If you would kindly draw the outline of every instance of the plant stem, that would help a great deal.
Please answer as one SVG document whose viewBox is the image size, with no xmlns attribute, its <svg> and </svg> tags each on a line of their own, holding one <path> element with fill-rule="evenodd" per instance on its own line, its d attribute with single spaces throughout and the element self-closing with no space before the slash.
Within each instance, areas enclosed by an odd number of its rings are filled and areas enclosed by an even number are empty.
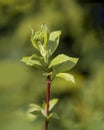
<svg viewBox="0 0 104 130">
<path fill-rule="evenodd" d="M 49 106 L 50 94 L 51 80 L 51 78 L 49 74 L 47 77 L 47 82 L 46 95 L 46 114 L 48 118 L 49 112 Z M 47 119 L 46 118 L 45 125 L 45 130 L 48 130 L 48 125 L 49 123 Z"/>
</svg>

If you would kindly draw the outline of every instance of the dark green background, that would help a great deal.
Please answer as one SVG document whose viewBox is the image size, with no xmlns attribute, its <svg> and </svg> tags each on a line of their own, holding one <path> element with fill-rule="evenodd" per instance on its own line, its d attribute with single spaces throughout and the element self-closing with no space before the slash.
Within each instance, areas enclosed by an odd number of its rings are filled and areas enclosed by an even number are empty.
<svg viewBox="0 0 104 130">
<path fill-rule="evenodd" d="M 30 55 L 35 51 L 30 41 L 31 32 L 31 28 L 37 31 L 40 27 L 41 23 L 46 23 L 50 31 L 62 30 L 62 36 L 61 34 L 60 44 L 54 56 L 61 53 L 67 54 L 67 55 L 80 58 L 78 63 L 70 72 L 75 76 L 76 82 L 75 84 L 70 83 L 61 79 L 57 79 L 53 82 L 51 90 L 52 98 L 60 98 L 59 102 L 54 109 L 60 116 L 60 120 L 53 120 L 49 126 L 49 130 L 91 130 L 104 130 L 104 7 L 103 3 L 90 2 L 86 1 L 87 2 L 72 0 L 0 0 L 0 130 L 43 130 L 44 126 L 44 122 L 40 119 L 38 119 L 33 122 L 30 121 L 27 116 L 25 111 L 28 104 L 33 103 L 37 103 L 41 104 L 45 98 L 45 88 L 46 84 L 42 73 L 33 68 L 29 67 L 19 61 L 23 56 Z"/>
</svg>

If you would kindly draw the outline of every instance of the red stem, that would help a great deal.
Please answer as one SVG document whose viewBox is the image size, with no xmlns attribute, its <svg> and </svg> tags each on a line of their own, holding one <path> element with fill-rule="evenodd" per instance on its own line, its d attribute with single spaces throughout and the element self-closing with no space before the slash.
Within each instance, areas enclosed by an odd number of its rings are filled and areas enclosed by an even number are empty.
<svg viewBox="0 0 104 130">
<path fill-rule="evenodd" d="M 47 77 L 47 82 L 46 95 L 46 114 L 48 117 L 49 113 L 49 104 L 50 96 L 50 92 L 51 78 L 49 74 Z M 48 130 L 48 120 L 46 120 L 45 125 L 45 130 Z"/>
</svg>

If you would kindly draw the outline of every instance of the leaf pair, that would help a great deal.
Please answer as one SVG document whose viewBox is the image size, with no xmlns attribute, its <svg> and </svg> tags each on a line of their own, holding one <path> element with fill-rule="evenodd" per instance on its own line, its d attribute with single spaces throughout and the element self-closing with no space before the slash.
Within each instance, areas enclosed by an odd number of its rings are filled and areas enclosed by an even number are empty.
<svg viewBox="0 0 104 130">
<path fill-rule="evenodd" d="M 47 117 L 46 110 L 46 103 L 43 103 L 41 108 L 39 105 L 35 104 L 31 104 L 29 105 L 29 109 L 28 110 L 29 114 L 31 114 L 35 116 L 41 116 L 46 119 L 49 120 L 51 118 L 59 119 L 57 118 L 59 118 L 57 114 L 55 113 L 50 113 Z M 58 101 L 59 100 L 55 98 L 55 99 L 50 100 L 49 104 L 50 108 L 49 106 L 49 113 L 57 103 Z"/>
<path fill-rule="evenodd" d="M 60 77 L 68 81 L 72 81 L 74 84 L 75 80 L 74 82 L 74 76 L 68 73 L 63 73 L 61 72 L 65 72 L 69 70 L 74 67 L 77 62 L 78 62 L 78 58 L 74 58 L 67 56 L 63 54 L 59 54 L 61 55 L 56 56 L 51 62 L 49 66 L 49 67 L 53 72 L 53 78 L 55 74 L 56 77 Z"/>
</svg>

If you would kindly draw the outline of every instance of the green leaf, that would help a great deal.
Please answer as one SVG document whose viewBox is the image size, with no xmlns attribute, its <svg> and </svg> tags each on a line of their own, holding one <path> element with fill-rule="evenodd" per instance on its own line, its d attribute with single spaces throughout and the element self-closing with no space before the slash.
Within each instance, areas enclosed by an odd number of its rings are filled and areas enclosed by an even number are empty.
<svg viewBox="0 0 104 130">
<path fill-rule="evenodd" d="M 32 66 L 33 66 L 40 69 L 44 69 L 46 65 L 45 64 L 41 56 L 40 58 L 38 55 L 34 54 L 31 56 L 24 57 L 20 60 L 23 62 L 27 65 Z"/>
<path fill-rule="evenodd" d="M 46 51 L 41 43 L 40 45 L 39 43 L 40 53 L 44 58 L 46 55 Z"/>
<path fill-rule="evenodd" d="M 59 77 L 64 79 L 68 81 L 70 81 L 74 83 L 75 83 L 75 80 L 73 75 L 68 73 L 60 73 L 56 74 L 56 77 Z"/>
<path fill-rule="evenodd" d="M 44 44 L 43 42 L 44 48 L 47 44 L 47 39 L 48 41 L 47 35 L 48 29 L 47 25 L 43 23 L 41 26 L 42 32 L 43 30 L 44 40 Z"/>
<path fill-rule="evenodd" d="M 41 111 L 36 110 L 29 113 L 36 116 L 41 116 L 41 114 L 42 116 Z"/>
<path fill-rule="evenodd" d="M 47 118 L 45 110 L 40 107 L 39 105 L 35 104 L 30 104 L 29 107 L 28 112 L 33 115 L 38 116 L 42 116 L 46 118 Z"/>
<path fill-rule="evenodd" d="M 53 107 L 57 104 L 58 100 L 59 99 L 55 98 L 49 101 L 49 111 L 51 111 Z M 46 112 L 46 102 L 43 102 L 42 107 Z"/>
<path fill-rule="evenodd" d="M 34 30 L 32 29 L 31 41 L 33 46 L 34 46 L 34 48 L 40 52 L 42 56 L 46 54 L 44 54 L 45 50 L 44 47 L 46 46 L 48 38 L 47 37 L 47 26 L 44 24 L 41 25 L 41 30 L 34 33 Z"/>
<path fill-rule="evenodd" d="M 51 111 L 53 107 L 57 104 L 58 100 L 59 99 L 55 98 L 49 101 L 49 111 Z"/>
<path fill-rule="evenodd" d="M 41 113 L 43 117 L 47 118 L 46 112 L 42 107 L 41 109 Z"/>
<path fill-rule="evenodd" d="M 41 107 L 39 105 L 35 104 L 30 104 L 28 110 L 28 111 L 30 114 L 38 116 L 41 115 Z"/>
<path fill-rule="evenodd" d="M 43 109 L 46 111 L 46 103 L 47 102 L 43 101 L 42 108 Z"/>
<path fill-rule="evenodd" d="M 32 28 L 32 30 L 31 41 L 33 46 L 34 46 L 35 49 L 39 51 L 39 47 L 38 42 L 35 38 L 35 34 L 33 30 Z"/>
<path fill-rule="evenodd" d="M 42 116 L 41 111 L 41 107 L 39 105 L 35 104 L 31 104 L 28 106 L 27 113 L 27 118 L 32 121 L 37 117 L 40 116 Z"/>
<path fill-rule="evenodd" d="M 25 63 L 26 63 L 26 65 L 33 66 L 37 67 L 36 68 L 41 66 L 40 62 L 36 60 L 32 60 L 31 57 L 23 57 L 21 61 Z"/>
<path fill-rule="evenodd" d="M 38 117 L 32 114 L 27 111 L 25 114 L 25 116 L 28 121 L 32 121 L 32 122 Z"/>
<path fill-rule="evenodd" d="M 30 104 L 29 107 L 28 111 L 30 112 L 37 111 L 41 111 L 41 107 L 39 105 L 35 104 Z"/>
<path fill-rule="evenodd" d="M 53 31 L 55 32 L 51 32 L 49 36 L 49 40 L 47 46 L 48 56 L 51 56 L 57 48 L 59 44 L 59 40 L 61 33 L 61 31 Z"/>
<path fill-rule="evenodd" d="M 47 119 L 49 120 L 50 118 L 59 119 L 59 115 L 58 117 L 57 113 L 50 113 Z"/>
<path fill-rule="evenodd" d="M 49 66 L 49 68 L 51 68 L 55 74 L 62 72 L 68 71 L 69 70 L 74 67 L 77 62 L 78 62 L 78 58 L 75 58 L 67 56 L 63 54 L 59 54 L 61 55 L 56 56 L 51 62 Z"/>
</svg>

